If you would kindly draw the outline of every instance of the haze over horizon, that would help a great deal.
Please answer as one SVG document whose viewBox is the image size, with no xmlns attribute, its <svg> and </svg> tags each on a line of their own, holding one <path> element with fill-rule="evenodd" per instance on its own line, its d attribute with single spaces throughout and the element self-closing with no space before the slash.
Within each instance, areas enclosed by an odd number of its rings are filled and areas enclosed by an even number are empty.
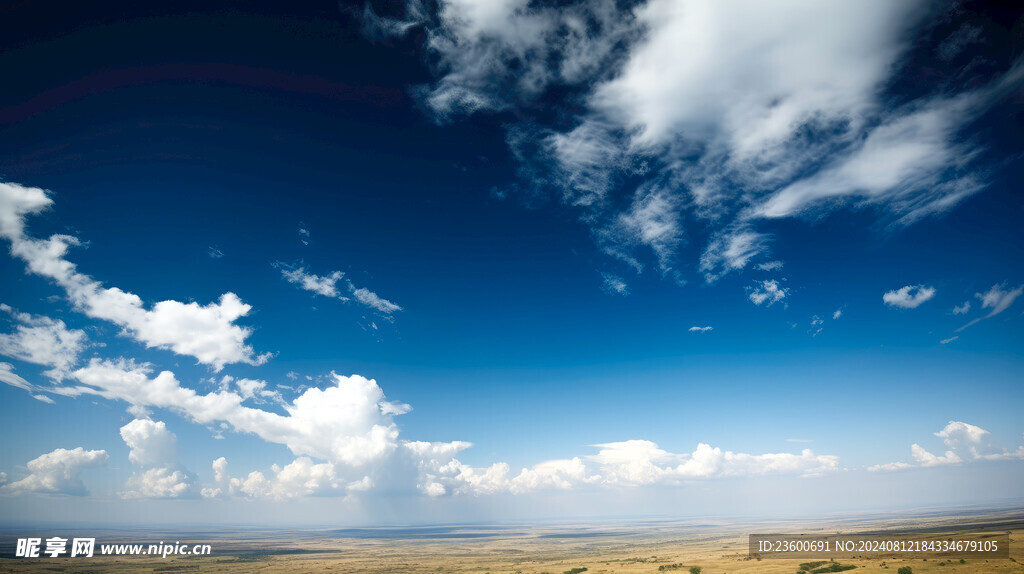
<svg viewBox="0 0 1024 574">
<path fill-rule="evenodd" d="M 403 3 L 253 3 L 75 6 L 56 13 L 29 2 L 6 9 L 0 25 L 0 246 L 0 433 L 0 514 L 6 522 L 347 525 L 506 521 L 619 516 L 783 516 L 1024 502 L 1024 311 L 1022 165 L 1024 9 L 979 2 L 801 2 L 407 0 Z"/>
</svg>

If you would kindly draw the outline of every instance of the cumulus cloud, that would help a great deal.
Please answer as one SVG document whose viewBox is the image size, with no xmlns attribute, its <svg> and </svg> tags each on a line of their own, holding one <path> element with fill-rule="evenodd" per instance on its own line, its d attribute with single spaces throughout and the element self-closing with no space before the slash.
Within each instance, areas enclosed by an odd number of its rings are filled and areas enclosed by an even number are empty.
<svg viewBox="0 0 1024 574">
<path fill-rule="evenodd" d="M 654 0 L 627 6 L 608 0 L 541 4 L 520 0 L 446 0 L 435 3 L 407 0 L 405 14 L 387 18 L 366 9 L 363 28 L 373 39 L 421 28 L 433 81 L 414 90 L 426 113 L 441 124 L 479 112 L 511 112 L 507 140 L 522 182 L 513 189 L 552 195 L 580 212 L 602 250 L 640 269 L 648 250 L 662 272 L 677 281 L 684 221 L 689 239 L 703 241 L 699 268 L 708 282 L 746 267 L 769 250 L 763 228 L 771 218 L 814 216 L 834 210 L 868 208 L 897 225 L 910 225 L 921 218 L 944 213 L 988 184 L 976 165 L 984 148 L 965 145 L 964 128 L 1021 80 L 1019 65 L 999 78 L 896 99 L 886 92 L 906 70 L 901 60 L 934 10 L 927 2 L 876 3 L 795 1 L 780 5 L 751 1 L 723 3 Z M 939 54 L 952 54 L 973 37 L 969 32 L 934 47 Z"/>
<path fill-rule="evenodd" d="M 754 304 L 759 306 L 766 303 L 769 307 L 775 303 L 783 300 L 789 294 L 789 289 L 780 286 L 777 280 L 763 280 L 765 281 L 755 282 L 755 287 L 750 288 L 749 298 Z"/>
<path fill-rule="evenodd" d="M 917 443 L 911 444 L 911 456 L 914 463 L 898 462 L 870 466 L 866 469 L 873 472 L 899 470 L 917 467 L 931 467 L 969 463 L 974 461 L 1024 459 L 1024 444 L 1012 451 L 995 445 L 992 441 L 989 431 L 974 425 L 960 421 L 950 421 L 945 427 L 933 435 L 942 439 L 947 450 L 941 455 L 933 454 Z"/>
<path fill-rule="evenodd" d="M 47 239 L 37 239 L 25 234 L 25 218 L 50 208 L 53 202 L 43 190 L 0 181 L 0 236 L 10 241 L 12 255 L 25 261 L 29 272 L 51 280 L 64 289 L 75 308 L 91 317 L 108 321 L 123 328 L 124 332 L 149 347 L 167 349 L 181 355 L 193 356 L 200 362 L 218 370 L 231 363 L 263 364 L 270 358 L 270 354 L 257 355 L 245 342 L 253 330 L 235 324 L 236 320 L 248 314 L 252 308 L 233 293 L 223 293 L 218 302 L 205 305 L 168 300 L 155 303 L 148 310 L 139 296 L 116 287 L 104 288 L 100 282 L 78 271 L 75 265 L 65 258 L 69 248 L 81 244 L 77 238 L 69 235 L 54 235 Z"/>
<path fill-rule="evenodd" d="M 151 377 L 150 367 L 127 361 L 94 361 L 72 374 L 81 385 L 67 389 L 66 394 L 93 394 L 126 401 L 134 405 L 172 410 L 197 423 L 215 428 L 253 434 L 266 441 L 287 446 L 297 457 L 289 465 L 271 467 L 272 475 L 256 470 L 243 477 L 230 477 L 225 457 L 212 462 L 216 484 L 200 490 L 203 497 L 235 496 L 279 500 L 305 496 L 346 496 L 380 484 L 393 489 L 415 488 L 429 496 L 452 494 L 522 493 L 545 489 L 564 489 L 587 485 L 675 484 L 685 478 L 708 478 L 780 472 L 809 476 L 835 470 L 838 459 L 804 450 L 800 454 L 774 453 L 755 455 L 725 451 L 701 443 L 693 454 L 664 454 L 647 440 L 598 445 L 598 455 L 543 462 L 514 473 L 501 461 L 483 469 L 463 464 L 455 455 L 473 445 L 465 441 L 429 442 L 402 440 L 393 418 L 411 410 L 408 405 L 387 400 L 376 382 L 357 375 L 347 377 L 331 373 L 333 386 L 308 389 L 293 401 L 282 405 L 285 415 L 242 405 L 245 396 L 226 387 L 204 395 L 183 387 L 168 370 Z M 163 423 L 140 418 L 122 427 L 122 436 L 131 449 L 130 460 L 141 469 L 129 480 L 123 497 L 177 497 L 195 493 L 194 477 L 176 463 L 176 440 Z"/>
<path fill-rule="evenodd" d="M 84 331 L 76 329 L 68 329 L 63 321 L 51 319 L 47 317 L 16 312 L 7 304 L 0 304 L 0 310 L 8 313 L 19 322 L 15 332 L 8 334 L 0 334 L 0 354 L 16 359 L 51 367 L 45 374 L 58 382 L 62 380 L 77 361 L 78 356 L 88 343 Z"/>
<path fill-rule="evenodd" d="M 222 457 L 212 462 L 218 487 L 204 489 L 203 496 L 207 498 L 230 496 L 278 501 L 309 496 L 341 496 L 370 489 L 374 485 L 370 476 L 364 476 L 360 479 L 348 481 L 343 478 L 343 473 L 336 471 L 335 465 L 329 462 L 317 463 L 307 457 L 299 457 L 284 467 L 273 465 L 272 469 L 273 475 L 269 478 L 261 471 L 252 471 L 244 478 L 233 478 L 227 474 L 227 459 Z"/>
<path fill-rule="evenodd" d="M 998 284 L 993 286 L 990 290 L 984 293 L 978 293 L 975 295 L 981 302 L 983 309 L 990 309 L 989 313 L 973 320 L 955 331 L 960 332 L 969 327 L 981 321 L 995 316 L 1001 313 L 1010 307 L 1014 302 L 1024 291 L 1024 284 L 1014 289 L 1008 289 Z"/>
<path fill-rule="evenodd" d="M 253 434 L 269 442 L 285 445 L 297 455 L 306 455 L 359 467 L 387 455 L 397 447 L 398 428 L 392 420 L 396 413 L 407 412 L 407 405 L 388 402 L 376 382 L 357 375 L 346 377 L 331 373 L 334 385 L 325 389 L 311 388 L 284 406 L 285 415 L 242 405 L 245 397 L 235 392 L 221 390 L 203 395 L 182 386 L 171 371 L 164 371 L 150 379 L 151 367 L 128 361 L 102 361 L 94 358 L 88 365 L 74 372 L 74 377 L 82 384 L 68 390 L 68 394 L 95 394 L 114 400 L 124 400 L 134 405 L 170 409 L 197 423 L 211 425 L 224 422 L 236 431 Z"/>
<path fill-rule="evenodd" d="M 60 448 L 31 460 L 26 464 L 29 475 L 19 480 L 0 487 L 0 492 L 8 494 L 42 493 L 84 496 L 89 494 L 79 476 L 83 470 L 106 466 L 110 456 L 103 450 L 85 450 L 82 446 L 71 450 Z M 4 224 L 0 218 L 0 225 Z"/>
<path fill-rule="evenodd" d="M 899 289 L 886 292 L 883 296 L 883 302 L 888 305 L 901 308 L 908 309 L 916 308 L 925 302 L 933 298 L 936 292 L 935 288 L 929 286 L 919 285 L 914 286 L 905 286 Z"/>
<path fill-rule="evenodd" d="M 195 476 L 179 465 L 177 450 L 177 437 L 168 430 L 164 422 L 145 419 L 135 419 L 120 429 L 121 437 L 129 448 L 129 460 L 141 469 L 133 474 L 128 480 L 120 494 L 124 499 L 148 498 L 180 498 L 194 495 Z"/>
<path fill-rule="evenodd" d="M 952 311 L 954 315 L 961 315 L 965 314 L 970 311 L 971 307 L 971 302 L 968 300 L 963 303 L 963 304 L 959 306 L 955 306 Z"/>
<path fill-rule="evenodd" d="M 593 455 L 548 461 L 523 469 L 513 476 L 507 463 L 498 463 L 485 468 L 476 468 L 464 464 L 455 459 L 443 464 L 428 464 L 419 489 L 430 497 L 451 494 L 488 494 L 503 492 L 517 494 L 542 490 L 566 490 L 589 486 L 606 488 L 657 485 L 678 485 L 686 480 L 770 474 L 794 474 L 805 477 L 818 476 L 838 470 L 838 456 L 816 455 L 808 448 L 798 453 L 771 453 L 756 455 L 726 451 L 701 442 L 692 453 L 675 454 L 660 449 L 656 443 L 644 440 L 629 440 L 620 442 L 593 445 L 600 450 Z"/>
</svg>

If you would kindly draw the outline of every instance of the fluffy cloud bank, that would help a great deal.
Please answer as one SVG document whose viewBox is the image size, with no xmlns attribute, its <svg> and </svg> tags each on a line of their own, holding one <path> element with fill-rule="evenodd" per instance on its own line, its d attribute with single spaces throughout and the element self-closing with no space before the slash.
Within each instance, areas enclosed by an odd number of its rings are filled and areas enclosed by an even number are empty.
<svg viewBox="0 0 1024 574">
<path fill-rule="evenodd" d="M 222 294 L 218 302 L 205 305 L 169 300 L 158 302 L 147 309 L 139 296 L 115 287 L 106 288 L 98 281 L 78 271 L 75 265 L 66 259 L 69 248 L 80 245 L 78 238 L 67 235 L 53 235 L 47 239 L 38 239 L 26 234 L 25 218 L 50 208 L 53 202 L 44 190 L 0 181 L 0 236 L 10 242 L 12 255 L 25 261 L 29 272 L 53 281 L 64 290 L 75 308 L 91 317 L 108 321 L 123 328 L 126 333 L 147 346 L 170 350 L 178 354 L 191 356 L 218 371 L 228 364 L 243 363 L 258 365 L 269 360 L 270 354 L 257 355 L 245 342 L 253 330 L 235 324 L 236 320 L 248 314 L 251 308 L 232 292 Z"/>
<path fill-rule="evenodd" d="M 866 469 L 873 472 L 898 470 L 917 467 L 931 467 L 947 465 L 954 465 L 981 460 L 1001 460 L 1024 459 L 1024 445 L 1018 446 L 1016 450 L 1012 451 L 997 446 L 992 443 L 989 431 L 962 421 L 950 421 L 945 428 L 933 434 L 942 439 L 947 449 L 943 455 L 933 454 L 917 443 L 911 444 L 911 456 L 914 463 L 902 462 L 895 462 L 870 466 Z"/>
<path fill-rule="evenodd" d="M 79 476 L 83 470 L 105 466 L 110 456 L 103 450 L 86 450 L 80 446 L 71 450 L 60 448 L 35 458 L 27 463 L 28 475 L 20 480 L 0 487 L 0 493 L 13 494 L 37 493 L 82 496 L 89 494 Z"/>
<path fill-rule="evenodd" d="M 808 448 L 798 454 L 786 453 L 770 453 L 757 455 L 727 451 L 700 442 L 692 453 L 670 453 L 660 449 L 656 443 L 644 440 L 630 440 L 619 442 L 595 445 L 599 450 L 595 455 L 543 462 L 512 475 L 508 464 L 498 463 L 486 468 L 476 468 L 463 464 L 454 458 L 445 463 L 425 457 L 424 470 L 420 486 L 421 491 L 430 496 L 440 496 L 446 494 L 486 494 L 505 492 L 516 494 L 545 489 L 566 490 L 585 486 L 608 487 L 617 486 L 678 485 L 687 480 L 770 474 L 794 474 L 807 477 L 818 476 L 838 470 L 839 458 L 831 455 L 816 455 Z"/>
</svg>

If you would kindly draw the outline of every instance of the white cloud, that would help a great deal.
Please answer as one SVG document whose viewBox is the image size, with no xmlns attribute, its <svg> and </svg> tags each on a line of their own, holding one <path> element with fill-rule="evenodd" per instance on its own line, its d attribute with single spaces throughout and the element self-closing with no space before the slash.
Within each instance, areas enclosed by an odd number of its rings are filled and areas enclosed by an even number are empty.
<svg viewBox="0 0 1024 574">
<path fill-rule="evenodd" d="M 83 496 L 89 494 L 80 478 L 81 472 L 86 469 L 106 466 L 110 456 L 103 450 L 86 450 L 80 446 L 71 450 L 60 448 L 40 456 L 28 462 L 27 467 L 30 474 L 22 479 L 0 487 L 0 492 L 10 494 L 41 493 Z M 0 227 L 4 224 L 0 217 Z"/>
<path fill-rule="evenodd" d="M 11 254 L 26 262 L 30 272 L 53 281 L 63 288 L 76 308 L 91 317 L 109 321 L 123 328 L 124 332 L 147 346 L 170 350 L 178 354 L 191 356 L 219 371 L 224 365 L 234 363 L 261 364 L 269 360 L 270 354 L 257 355 L 245 342 L 253 330 L 235 325 L 236 320 L 247 315 L 251 308 L 232 292 L 224 293 L 217 303 L 202 305 L 169 300 L 158 302 L 147 310 L 139 296 L 115 287 L 107 288 L 89 276 L 78 272 L 76 266 L 64 258 L 69 248 L 81 244 L 77 238 L 66 235 L 54 235 L 47 239 L 35 239 L 24 233 L 25 217 L 48 209 L 54 203 L 43 190 L 0 181 L 0 235 L 11 242 Z"/>
<path fill-rule="evenodd" d="M 292 267 L 277 261 L 274 266 L 280 269 L 283 277 L 289 282 L 298 285 L 303 289 L 326 297 L 348 299 L 341 296 L 336 284 L 344 277 L 344 273 L 340 271 L 334 271 L 325 277 L 306 272 L 304 266 Z"/>
<path fill-rule="evenodd" d="M 433 497 L 449 494 L 491 494 L 501 492 L 518 494 L 542 490 L 567 490 L 586 486 L 610 488 L 655 485 L 678 485 L 686 480 L 769 474 L 796 474 L 807 477 L 838 471 L 838 456 L 816 455 L 807 448 L 799 454 L 775 453 L 756 455 L 726 451 L 700 442 L 693 453 L 676 454 L 665 451 L 649 440 L 630 440 L 620 442 L 595 445 L 600 450 L 594 455 L 547 461 L 522 470 L 512 477 L 508 464 L 498 463 L 482 469 L 469 466 L 454 459 L 444 464 L 426 464 L 419 484 L 421 492 Z"/>
<path fill-rule="evenodd" d="M 602 273 L 603 281 L 603 286 L 606 291 L 610 293 L 616 293 L 620 295 L 628 295 L 629 291 L 628 286 L 622 278 L 608 273 Z"/>
<path fill-rule="evenodd" d="M 395 413 L 407 411 L 405 406 L 388 402 L 376 382 L 356 375 L 346 377 L 331 373 L 335 385 L 325 389 L 311 388 L 283 407 L 286 416 L 242 405 L 244 398 L 240 394 L 223 390 L 202 395 L 182 386 L 171 372 L 165 370 L 150 380 L 150 367 L 127 361 L 114 362 L 94 360 L 89 365 L 74 372 L 74 377 L 84 385 L 76 387 L 70 392 L 96 394 L 111 399 L 119 399 L 140 406 L 170 409 L 200 424 L 226 423 L 236 431 L 254 434 L 267 441 L 285 445 L 297 455 L 306 455 L 358 467 L 387 456 L 397 448 L 398 429 L 392 419 Z"/>
<path fill-rule="evenodd" d="M 693 326 L 688 329 L 689 332 L 707 332 L 713 330 L 713 326 Z"/>
<path fill-rule="evenodd" d="M 978 103 L 976 93 L 953 98 L 937 98 L 905 113 L 894 117 L 868 132 L 862 144 L 850 153 L 814 175 L 797 181 L 776 192 L 754 209 L 758 217 L 775 218 L 796 215 L 827 202 L 859 198 L 868 203 L 882 203 L 911 222 L 925 215 L 945 211 L 966 197 L 982 189 L 985 185 L 972 174 L 960 172 L 976 153 L 954 142 L 957 131 Z"/>
<path fill-rule="evenodd" d="M 874 465 L 866 469 L 870 471 L 890 471 L 918 467 L 931 467 L 962 464 L 982 460 L 1001 460 L 1024 459 L 1024 445 L 1018 446 L 1016 450 L 1011 451 L 997 446 L 992 442 L 989 431 L 974 425 L 960 421 L 950 421 L 945 427 L 933 435 L 942 438 L 947 449 L 943 455 L 935 455 L 917 443 L 911 444 L 911 453 L 914 463 L 897 462 Z"/>
<path fill-rule="evenodd" d="M 954 336 L 949 338 L 941 340 L 940 339 L 940 344 L 945 345 L 950 343 L 960 338 L 958 337 L 960 336 Z"/>
<path fill-rule="evenodd" d="M 51 367 L 45 374 L 57 381 L 62 380 L 77 361 L 79 353 L 86 347 L 86 336 L 83 330 L 68 329 L 63 321 L 51 319 L 47 317 L 17 312 L 5 304 L 0 304 L 0 310 L 9 313 L 20 323 L 13 334 L 0 334 L 0 354 L 23 361 Z"/>
<path fill-rule="evenodd" d="M 0 362 L 0 382 L 31 392 L 36 390 L 36 386 L 30 383 L 15 373 L 14 372 L 14 366 L 9 363 Z"/>
<path fill-rule="evenodd" d="M 755 282 L 756 287 L 750 288 L 749 298 L 754 304 L 760 306 L 766 302 L 769 307 L 775 303 L 783 300 L 789 294 L 789 289 L 780 286 L 777 280 L 763 280 L 765 281 Z"/>
<path fill-rule="evenodd" d="M 1024 284 L 1012 290 L 1005 289 L 1002 285 L 993 285 L 990 290 L 984 293 L 978 293 L 975 295 L 982 303 L 983 309 L 992 309 L 989 313 L 981 317 L 975 319 L 955 331 L 959 332 L 981 321 L 995 316 L 1001 313 L 1011 306 L 1014 302 L 1024 291 Z"/>
<path fill-rule="evenodd" d="M 865 469 L 870 472 L 889 471 L 895 471 L 909 468 L 913 468 L 913 465 L 902 462 L 891 462 L 893 463 L 878 464 L 869 466 Z"/>
<path fill-rule="evenodd" d="M 382 298 L 375 293 L 365 288 L 355 288 L 350 284 L 351 292 L 356 300 L 366 306 L 374 309 L 386 315 L 389 315 L 397 311 L 401 311 L 402 307 L 388 300 Z"/>
<path fill-rule="evenodd" d="M 121 437 L 129 448 L 129 461 L 142 468 L 129 478 L 120 494 L 124 499 L 153 498 L 180 498 L 194 495 L 196 478 L 178 463 L 177 444 L 177 437 L 168 430 L 164 422 L 145 419 L 136 419 L 120 428 Z"/>
<path fill-rule="evenodd" d="M 833 314 L 832 316 L 833 320 L 837 320 L 842 317 L 843 313 L 843 309 L 837 309 Z"/>
<path fill-rule="evenodd" d="M 952 311 L 954 315 L 961 315 L 965 314 L 970 311 L 971 307 L 971 302 L 968 300 L 963 303 L 963 304 L 959 306 L 955 306 Z"/>
<path fill-rule="evenodd" d="M 754 231 L 749 227 L 743 226 L 735 229 L 731 229 L 717 235 L 710 241 L 701 258 L 700 269 L 705 275 L 706 281 L 710 283 L 731 271 L 743 270 L 751 259 L 767 251 L 767 236 Z M 757 266 L 762 270 L 776 270 L 782 267 L 781 262 L 774 261 Z"/>
<path fill-rule="evenodd" d="M 345 273 L 338 271 L 333 271 L 328 275 L 322 276 L 307 272 L 304 266 L 287 264 L 279 261 L 274 263 L 273 266 L 280 269 L 283 277 L 291 283 L 298 285 L 303 289 L 327 297 L 336 298 L 347 302 L 349 298 L 341 294 L 338 284 L 344 277 Z M 347 289 L 357 302 L 389 316 L 397 311 L 401 311 L 402 307 L 388 300 L 365 288 L 357 288 L 351 281 L 346 280 Z"/>
<path fill-rule="evenodd" d="M 956 453 L 951 450 L 946 451 L 945 455 L 939 456 L 932 454 L 919 445 L 915 443 L 911 445 L 911 453 L 913 458 L 919 465 L 924 467 L 954 464 L 958 464 L 963 461 Z"/>
<path fill-rule="evenodd" d="M 754 455 L 724 451 L 702 443 L 693 454 L 664 454 L 649 440 L 604 444 L 597 455 L 539 463 L 512 475 L 507 464 L 499 462 L 482 469 L 462 464 L 454 455 L 472 445 L 466 442 L 428 442 L 401 440 L 393 418 L 410 410 L 408 405 L 387 401 L 376 382 L 356 375 L 345 377 L 332 373 L 334 385 L 325 389 L 310 388 L 284 408 L 284 415 L 244 406 L 242 394 L 223 389 L 203 395 L 181 386 L 172 373 L 165 371 L 150 379 L 148 366 L 131 363 L 94 360 L 73 374 L 83 385 L 68 390 L 67 394 L 91 393 L 144 406 L 169 409 L 200 424 L 254 434 L 266 441 L 286 445 L 298 458 L 284 467 L 273 467 L 271 476 L 255 470 L 243 478 L 230 478 L 224 457 L 213 462 L 216 484 L 199 491 L 205 497 L 234 496 L 280 500 L 302 496 L 351 494 L 382 482 L 386 488 L 410 488 L 413 484 L 428 497 L 452 494 L 522 493 L 542 489 L 561 489 L 587 485 L 677 484 L 683 478 L 708 478 L 777 472 L 816 475 L 836 469 L 838 458 L 805 451 L 799 454 L 777 453 Z M 173 436 L 160 421 L 136 420 L 122 428 L 122 435 L 131 449 L 130 459 L 144 469 L 128 483 L 125 497 L 185 496 L 195 493 L 193 476 L 176 465 Z"/>
<path fill-rule="evenodd" d="M 604 228 L 597 232 L 606 252 L 626 262 L 640 270 L 644 266 L 632 255 L 634 248 L 643 246 L 651 249 L 658 261 L 660 270 L 664 273 L 672 271 L 672 262 L 677 247 L 682 241 L 683 234 L 678 209 L 679 198 L 661 186 L 652 185 L 639 188 L 634 195 L 630 208 L 620 214 Z"/>
<path fill-rule="evenodd" d="M 661 271 L 678 281 L 676 257 L 682 244 L 683 227 L 707 231 L 699 269 L 708 281 L 747 267 L 766 250 L 763 219 L 820 214 L 842 208 L 876 207 L 880 216 L 906 226 L 923 217 L 946 212 L 988 184 L 973 165 L 983 149 L 964 145 L 963 129 L 1022 77 L 1018 68 L 980 88 L 935 90 L 909 99 L 892 98 L 887 90 L 902 78 L 901 60 L 935 10 L 924 0 L 894 3 L 819 2 L 790 0 L 780 3 L 652 0 L 622 9 L 612 0 L 541 5 L 523 0 L 444 0 L 436 4 L 407 0 L 405 18 L 388 20 L 367 9 L 364 23 L 368 36 L 399 35 L 421 25 L 434 82 L 415 91 L 428 113 L 441 124 L 466 113 L 514 110 L 507 140 L 527 193 L 553 191 L 560 201 L 576 208 L 604 251 L 640 269 L 645 263 L 636 248 L 650 247 Z"/>
<path fill-rule="evenodd" d="M 883 296 L 883 302 L 891 306 L 907 309 L 912 309 L 933 298 L 936 292 L 935 288 L 929 286 L 919 285 L 914 286 L 905 286 L 900 289 L 886 292 Z"/>
<path fill-rule="evenodd" d="M 186 471 L 161 467 L 157 467 L 134 473 L 125 484 L 125 489 L 119 493 L 124 499 L 143 499 L 182 498 L 188 496 L 194 489 L 193 478 Z"/>
<path fill-rule="evenodd" d="M 273 475 L 269 478 L 260 471 L 252 471 L 244 478 L 232 478 L 227 473 L 227 460 L 222 457 L 213 462 L 216 480 L 221 487 L 204 489 L 204 497 L 210 498 L 228 495 L 253 499 L 284 500 L 308 496 L 338 496 L 366 490 L 372 487 L 373 483 L 369 476 L 364 476 L 358 480 L 346 481 L 332 462 L 316 463 L 308 457 L 300 457 L 282 468 L 275 464 L 272 468 Z"/>
<path fill-rule="evenodd" d="M 208 256 L 213 259 L 219 259 L 224 257 L 223 251 L 212 246 L 208 248 Z"/>
<path fill-rule="evenodd" d="M 133 464 L 144 466 L 166 466 L 177 462 L 177 437 L 167 429 L 165 422 L 145 419 L 136 419 L 123 426 L 120 430 L 121 437 L 130 450 L 129 459 Z"/>
</svg>

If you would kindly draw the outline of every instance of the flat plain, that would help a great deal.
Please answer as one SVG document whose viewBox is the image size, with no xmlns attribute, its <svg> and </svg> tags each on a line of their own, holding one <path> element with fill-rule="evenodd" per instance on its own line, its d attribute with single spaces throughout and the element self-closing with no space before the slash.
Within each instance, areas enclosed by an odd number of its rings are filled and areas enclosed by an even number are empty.
<svg viewBox="0 0 1024 574">
<path fill-rule="evenodd" d="M 793 573 L 838 566 L 856 566 L 851 572 L 895 574 L 900 567 L 910 566 L 913 573 L 1024 573 L 1024 509 L 979 512 L 924 512 L 844 517 L 825 520 L 716 520 L 682 521 L 663 520 L 503 525 L 455 525 L 393 528 L 357 528 L 306 530 L 155 530 L 149 529 L 92 531 L 97 538 L 97 552 L 93 558 L 13 558 L 14 529 L 4 529 L 0 572 L 148 572 L 295 573 L 307 572 L 360 573 L 515 573 L 530 574 L 673 573 L 688 574 L 694 566 L 703 574 Z M 815 534 L 894 533 L 927 533 L 928 537 L 948 537 L 972 533 L 1010 533 L 1010 558 L 927 559 L 837 558 L 833 564 L 827 555 L 813 559 L 758 559 L 748 555 L 748 534 L 769 532 Z M 210 544 L 214 552 L 208 556 L 100 556 L 100 543 L 156 543 L 162 540 Z"/>
</svg>

